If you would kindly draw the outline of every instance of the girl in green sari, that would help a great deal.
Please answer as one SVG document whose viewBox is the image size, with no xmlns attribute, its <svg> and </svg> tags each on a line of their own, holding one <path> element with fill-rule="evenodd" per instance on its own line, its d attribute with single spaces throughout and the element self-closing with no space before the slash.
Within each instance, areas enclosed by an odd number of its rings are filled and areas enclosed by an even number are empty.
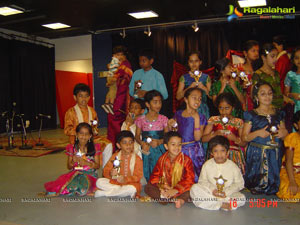
<svg viewBox="0 0 300 225">
<path fill-rule="evenodd" d="M 213 83 L 212 87 L 210 91 L 210 96 L 212 96 L 213 101 L 215 105 L 215 103 L 218 96 L 223 93 L 230 93 L 234 95 L 236 99 L 237 104 L 234 108 L 232 115 L 235 117 L 241 118 L 242 116 L 243 111 L 242 110 L 242 106 L 245 102 L 245 97 L 244 97 L 242 88 L 240 84 L 236 79 L 236 78 L 232 76 L 232 66 L 229 59 L 225 58 L 222 59 L 218 60 L 215 65 L 216 77 L 217 81 Z"/>
<path fill-rule="evenodd" d="M 271 43 L 267 43 L 262 46 L 261 51 L 261 57 L 262 63 L 263 65 L 256 71 L 255 72 L 252 78 L 252 80 L 253 86 L 259 82 L 266 82 L 271 85 L 274 91 L 272 104 L 274 108 L 279 110 L 283 107 L 284 103 L 284 102 L 289 103 L 294 103 L 292 100 L 283 95 L 280 84 L 280 78 L 279 73 L 275 70 L 275 66 L 277 59 L 278 52 L 275 46 Z"/>
</svg>

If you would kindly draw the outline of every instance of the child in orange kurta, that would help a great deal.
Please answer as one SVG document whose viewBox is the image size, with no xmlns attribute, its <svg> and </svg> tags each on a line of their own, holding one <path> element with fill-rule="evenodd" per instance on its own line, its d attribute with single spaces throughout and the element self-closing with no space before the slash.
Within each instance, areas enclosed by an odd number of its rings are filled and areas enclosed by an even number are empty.
<svg viewBox="0 0 300 225">
<path fill-rule="evenodd" d="M 293 123 L 295 128 L 298 132 L 290 133 L 284 140 L 284 145 L 286 149 L 285 154 L 282 160 L 282 165 L 280 173 L 280 182 L 279 191 L 277 192 L 277 196 L 287 202 L 300 202 L 300 143 L 300 111 L 297 111 L 293 117 Z"/>
<path fill-rule="evenodd" d="M 109 197 L 115 197 L 113 196 L 124 197 L 128 196 L 132 197 L 139 196 L 141 191 L 142 186 L 140 182 L 143 176 L 143 163 L 141 159 L 134 151 L 134 138 L 133 134 L 129 131 L 121 131 L 117 136 L 117 141 L 116 145 L 120 150 L 112 155 L 111 159 L 109 160 L 104 168 L 103 173 L 103 178 L 99 178 L 96 183 L 96 186 L 100 189 L 95 192 L 95 197 L 100 197 L 104 196 Z"/>
<path fill-rule="evenodd" d="M 79 123 L 85 122 L 93 126 L 93 134 L 96 135 L 98 134 L 97 126 L 91 123 L 96 120 L 98 124 L 98 119 L 96 111 L 91 107 L 88 106 L 88 102 L 90 98 L 90 89 L 88 85 L 81 83 L 79 83 L 74 87 L 73 92 L 73 97 L 77 104 L 69 109 L 67 111 L 65 115 L 64 133 L 68 136 L 69 136 L 69 140 L 71 144 L 75 143 L 76 128 Z"/>
<path fill-rule="evenodd" d="M 89 86 L 83 83 L 79 83 L 74 86 L 73 92 L 73 97 L 77 104 L 69 109 L 68 110 L 65 115 L 64 133 L 69 136 L 69 140 L 72 145 L 75 143 L 76 128 L 79 123 L 85 122 L 91 125 L 93 130 L 94 142 L 100 144 L 101 148 L 101 152 L 102 152 L 100 160 L 101 165 L 104 166 L 112 154 L 112 149 L 105 147 L 111 142 L 106 138 L 101 136 L 97 136 L 98 134 L 98 127 L 97 129 L 98 121 L 98 117 L 96 112 L 93 108 L 88 106 L 88 104 L 90 97 L 90 90 Z"/>
<path fill-rule="evenodd" d="M 156 165 L 153 170 L 148 183 L 145 187 L 145 193 L 155 200 L 157 200 L 161 203 L 166 203 L 170 201 L 174 201 L 176 208 L 180 208 L 185 202 L 190 201 L 190 196 L 189 191 L 194 182 L 195 177 L 192 160 L 186 155 L 181 152 L 181 146 L 182 138 L 178 132 L 171 131 L 164 135 L 164 145 L 167 150 L 158 160 Z"/>
</svg>

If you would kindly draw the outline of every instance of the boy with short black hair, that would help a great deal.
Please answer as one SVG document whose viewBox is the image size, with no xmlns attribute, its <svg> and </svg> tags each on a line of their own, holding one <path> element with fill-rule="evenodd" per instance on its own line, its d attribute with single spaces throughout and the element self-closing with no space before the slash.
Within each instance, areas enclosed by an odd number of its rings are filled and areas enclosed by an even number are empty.
<svg viewBox="0 0 300 225">
<path fill-rule="evenodd" d="M 224 210 L 232 210 L 244 205 L 245 203 L 245 196 L 238 191 L 242 190 L 244 187 L 244 181 L 240 170 L 236 164 L 227 158 L 230 144 L 227 138 L 223 136 L 216 136 L 210 140 L 208 146 L 209 151 L 212 154 L 213 158 L 205 162 L 202 168 L 198 183 L 193 185 L 190 191 L 190 194 L 194 204 L 198 207 L 205 209 L 212 210 L 219 210 L 220 208 Z"/>
<path fill-rule="evenodd" d="M 163 204 L 167 204 L 170 200 L 174 201 L 176 209 L 182 207 L 184 203 L 190 201 L 190 195 L 189 191 L 191 187 L 194 183 L 194 172 L 192 160 L 188 156 L 183 154 L 181 150 L 182 139 L 179 133 L 174 131 L 170 131 L 164 135 L 164 147 L 168 150 L 158 160 L 155 166 L 151 175 L 148 183 L 145 187 L 145 193 L 154 199 L 159 200 L 159 202 Z"/>
<path fill-rule="evenodd" d="M 75 140 L 76 130 L 77 125 L 80 123 L 85 122 L 93 126 L 93 131 L 94 135 L 98 135 L 97 123 L 98 125 L 98 117 L 96 112 L 93 108 L 88 106 L 88 104 L 90 97 L 90 91 L 91 93 L 89 86 L 83 83 L 79 83 L 77 84 L 76 84 L 73 90 L 73 97 L 77 104 L 74 106 L 68 109 L 65 115 L 64 133 L 68 136 L 69 136 L 69 140 L 71 144 L 74 144 Z M 95 124 L 92 124 L 94 120 L 95 122 L 96 120 Z"/>
<path fill-rule="evenodd" d="M 116 196 L 123 197 L 129 196 L 132 197 L 139 196 L 142 187 L 140 182 L 142 178 L 143 174 L 143 163 L 141 158 L 137 156 L 134 150 L 134 138 L 133 134 L 129 131 L 124 130 L 119 133 L 116 138 L 117 142 L 116 145 L 120 151 L 114 153 L 104 168 L 103 173 L 103 178 L 99 178 L 96 183 L 96 185 L 100 190 L 95 191 L 95 197 L 112 197 Z"/>
<path fill-rule="evenodd" d="M 162 74 L 158 71 L 153 68 L 152 65 L 154 61 L 153 53 L 149 50 L 144 50 L 139 53 L 139 64 L 141 68 L 135 71 L 130 82 L 129 89 L 129 93 L 132 97 L 137 98 L 144 98 L 144 96 L 146 92 L 151 90 L 155 90 L 159 91 L 162 95 L 164 99 L 164 100 L 168 98 L 168 94 L 164 78 Z"/>
</svg>

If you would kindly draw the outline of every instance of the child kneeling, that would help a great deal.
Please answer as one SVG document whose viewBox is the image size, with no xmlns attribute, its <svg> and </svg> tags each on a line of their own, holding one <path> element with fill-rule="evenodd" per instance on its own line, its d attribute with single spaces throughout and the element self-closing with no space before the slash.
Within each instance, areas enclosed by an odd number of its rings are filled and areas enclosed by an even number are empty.
<svg viewBox="0 0 300 225">
<path fill-rule="evenodd" d="M 167 203 L 172 200 L 175 204 L 176 208 L 180 208 L 185 202 L 190 202 L 190 195 L 189 191 L 194 182 L 195 177 L 192 160 L 186 155 L 181 152 L 182 140 L 181 136 L 178 132 L 170 131 L 164 135 L 164 145 L 167 150 L 158 160 L 155 166 L 151 175 L 148 183 L 145 187 L 145 193 L 155 200 L 157 200 L 161 203 Z"/>
<path fill-rule="evenodd" d="M 103 178 L 99 178 L 96 183 L 96 185 L 100 190 L 95 191 L 95 197 L 100 197 L 104 196 L 108 197 L 112 197 L 116 196 L 120 197 L 124 197 L 128 196 L 132 197 L 139 196 L 141 189 L 141 181 L 143 174 L 143 163 L 140 157 L 138 157 L 134 151 L 134 138 L 133 134 L 129 131 L 121 131 L 117 136 L 117 147 L 121 150 L 112 155 L 112 156 L 104 168 L 103 173 Z"/>
<path fill-rule="evenodd" d="M 224 210 L 232 210 L 244 205 L 245 203 L 245 196 L 238 191 L 242 190 L 244 187 L 244 181 L 240 170 L 238 166 L 232 161 L 228 159 L 228 152 L 230 144 L 227 138 L 223 136 L 216 136 L 210 140 L 208 146 L 209 151 L 212 154 L 213 158 L 205 162 L 202 168 L 200 176 L 198 183 L 193 185 L 190 191 L 190 194 L 194 204 L 198 207 L 205 209 L 212 210 L 219 210 L 220 208 Z"/>
</svg>

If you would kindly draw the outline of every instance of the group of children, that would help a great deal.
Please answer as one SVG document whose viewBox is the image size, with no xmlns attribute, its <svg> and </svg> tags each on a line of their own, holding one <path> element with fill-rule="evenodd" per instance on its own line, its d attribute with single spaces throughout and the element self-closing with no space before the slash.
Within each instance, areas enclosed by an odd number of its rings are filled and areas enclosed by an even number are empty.
<svg viewBox="0 0 300 225">
<path fill-rule="evenodd" d="M 297 132 L 289 134 L 285 126 L 284 113 L 280 110 L 283 105 L 283 93 L 276 85 L 278 81 L 275 68 L 277 49 L 271 44 L 264 45 L 262 49 L 263 53 L 261 57 L 263 65 L 258 72 L 249 75 L 248 61 L 255 58 L 256 42 L 247 43 L 246 60 L 244 66 L 240 66 L 239 72 L 245 71 L 247 78 L 232 75 L 233 69 L 229 59 L 218 60 L 215 67 L 218 80 L 212 84 L 209 76 L 200 72 L 201 58 L 198 52 L 190 53 L 188 60 L 190 71 L 180 78 L 176 98 L 183 101 L 181 109 L 177 111 L 171 119 L 159 113 L 162 107 L 163 101 L 167 96 L 164 88 L 165 84 L 160 81 L 162 75 L 152 68 L 153 57 L 145 54 L 140 56 L 140 65 L 143 65 L 142 69 L 134 73 L 129 85 L 129 92 L 132 98 L 127 116 L 115 138 L 118 151 L 113 154 L 112 146 L 106 147 L 94 143 L 95 127 L 92 122 L 98 118 L 88 105 L 89 89 L 82 84 L 76 86 L 73 94 L 77 104 L 66 113 L 65 133 L 70 136 L 71 144 L 67 146 L 68 168 L 72 171 L 61 176 L 55 181 L 44 184 L 48 195 L 84 195 L 89 194 L 99 197 L 103 196 L 138 197 L 147 201 L 147 197 L 141 197 L 142 184 L 146 184 L 143 189 L 147 195 L 163 204 L 174 202 L 178 209 L 186 202 L 192 202 L 198 207 L 211 210 L 232 210 L 245 204 L 245 197 L 240 191 L 245 187 L 253 194 L 275 195 L 289 201 L 298 201 L 300 193 L 298 172 L 300 167 L 300 150 L 297 143 L 300 139 L 300 111 L 294 114 L 293 124 Z M 298 94 L 294 92 L 298 87 L 292 82 L 297 82 L 297 77 L 300 72 L 300 50 L 296 48 L 291 58 L 297 70 L 288 73 L 285 81 L 286 89 L 284 101 L 295 100 L 297 109 Z M 206 103 L 210 97 L 220 115 L 209 117 L 209 109 Z M 102 164 L 103 168 L 103 178 L 97 178 L 96 171 Z M 147 90 L 158 82 L 152 90 Z M 246 94 L 250 87 L 251 95 Z M 233 200 L 238 204 L 232 205 Z"/>
</svg>

